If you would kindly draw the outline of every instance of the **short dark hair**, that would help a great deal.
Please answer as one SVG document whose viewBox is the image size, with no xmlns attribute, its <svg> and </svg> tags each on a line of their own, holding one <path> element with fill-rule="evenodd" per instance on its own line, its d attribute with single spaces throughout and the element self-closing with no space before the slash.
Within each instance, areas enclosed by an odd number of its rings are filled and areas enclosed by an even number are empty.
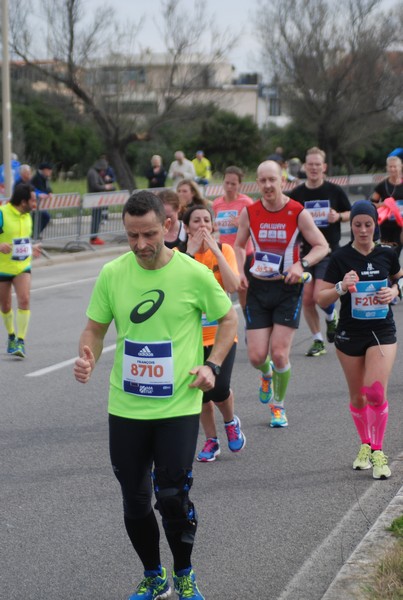
<svg viewBox="0 0 403 600">
<path fill-rule="evenodd" d="M 186 210 L 182 217 L 182 219 L 183 223 L 187 226 L 189 226 L 191 215 L 197 210 L 205 210 L 209 212 L 211 217 L 211 221 L 213 224 L 215 216 L 213 211 L 209 206 L 205 205 L 194 205 L 192 206 Z"/>
<path fill-rule="evenodd" d="M 180 202 L 178 194 L 173 190 L 169 189 L 164 189 L 166 190 L 161 191 L 157 194 L 159 198 L 160 198 L 164 205 L 169 204 L 175 211 L 179 211 L 180 206 Z"/>
<path fill-rule="evenodd" d="M 30 184 L 20 183 L 15 186 L 15 187 L 12 195 L 10 199 L 10 203 L 15 206 L 19 206 L 24 200 L 28 201 L 31 199 L 31 195 L 35 188 Z"/>
<path fill-rule="evenodd" d="M 237 176 L 239 180 L 239 183 L 243 183 L 242 182 L 244 176 L 244 172 L 239 167 L 232 165 L 226 168 L 224 172 L 224 177 L 228 174 L 233 174 Z"/>
<path fill-rule="evenodd" d="M 122 220 L 127 213 L 132 216 L 143 216 L 149 212 L 154 211 L 159 221 L 163 224 L 165 223 L 166 217 L 165 209 L 163 203 L 159 197 L 148 191 L 135 191 L 129 198 L 124 205 L 122 213 Z"/>
</svg>

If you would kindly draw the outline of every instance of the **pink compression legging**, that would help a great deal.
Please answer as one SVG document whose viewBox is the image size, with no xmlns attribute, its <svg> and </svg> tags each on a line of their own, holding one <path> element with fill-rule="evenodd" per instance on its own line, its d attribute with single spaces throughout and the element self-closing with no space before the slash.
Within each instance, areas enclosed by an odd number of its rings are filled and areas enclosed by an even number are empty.
<svg viewBox="0 0 403 600">
<path fill-rule="evenodd" d="M 384 388 L 379 381 L 375 381 L 371 386 L 367 387 L 366 386 L 362 387 L 360 391 L 366 398 L 368 403 L 367 407 L 368 411 L 367 414 L 372 450 L 381 450 L 383 443 L 385 433 L 388 419 L 388 402 L 385 398 Z"/>
</svg>

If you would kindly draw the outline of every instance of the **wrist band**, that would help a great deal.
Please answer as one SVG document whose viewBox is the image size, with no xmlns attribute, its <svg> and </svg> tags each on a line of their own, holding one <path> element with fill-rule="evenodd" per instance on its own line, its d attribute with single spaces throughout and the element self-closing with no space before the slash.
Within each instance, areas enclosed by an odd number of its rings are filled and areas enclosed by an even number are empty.
<svg viewBox="0 0 403 600">
<path fill-rule="evenodd" d="M 341 296 L 346 294 L 348 290 L 346 290 L 344 291 L 342 287 L 342 281 L 339 281 L 339 282 L 335 284 L 335 289 L 338 295 Z"/>
</svg>

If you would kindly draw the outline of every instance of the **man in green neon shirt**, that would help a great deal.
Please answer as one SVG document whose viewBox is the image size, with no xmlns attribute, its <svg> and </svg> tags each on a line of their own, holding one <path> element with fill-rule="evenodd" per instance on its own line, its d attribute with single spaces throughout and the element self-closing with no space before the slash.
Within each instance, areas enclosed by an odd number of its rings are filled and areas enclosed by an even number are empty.
<svg viewBox="0 0 403 600">
<path fill-rule="evenodd" d="M 161 567 L 158 524 L 152 506 L 152 482 L 167 539 L 174 558 L 174 585 L 179 598 L 204 599 L 197 586 L 191 563 L 191 556 L 197 524 L 195 507 L 189 498 L 201 407 L 202 393 L 214 388 L 215 376 L 231 346 L 237 329 L 237 317 L 229 299 L 217 283 L 212 272 L 189 257 L 164 246 L 164 235 L 168 226 L 162 202 L 150 192 L 137 192 L 130 197 L 123 209 L 123 221 L 131 251 L 104 266 L 94 288 L 87 312 L 88 322 L 80 338 L 79 353 L 74 370 L 77 381 L 84 383 L 88 382 L 102 351 L 104 337 L 113 319 L 117 332 L 117 345 L 110 380 L 109 403 L 110 450 L 113 469 L 122 489 L 125 526 L 132 544 L 144 566 L 144 577 L 129 600 L 145 600 L 169 597 L 170 589 L 165 568 Z M 207 365 L 203 363 L 201 317 L 204 312 L 210 321 L 218 320 L 219 325 L 215 343 Z"/>
</svg>

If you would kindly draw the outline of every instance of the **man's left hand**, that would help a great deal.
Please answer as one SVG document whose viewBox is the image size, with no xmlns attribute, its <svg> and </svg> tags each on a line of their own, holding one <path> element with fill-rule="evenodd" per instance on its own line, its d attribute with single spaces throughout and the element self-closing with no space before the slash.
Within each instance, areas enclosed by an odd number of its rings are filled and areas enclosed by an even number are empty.
<svg viewBox="0 0 403 600">
<path fill-rule="evenodd" d="M 191 388 L 198 388 L 204 392 L 209 391 L 214 388 L 215 384 L 215 376 L 210 367 L 204 365 L 195 367 L 189 371 L 190 374 L 196 376 L 196 379 L 188 386 Z"/>
</svg>

